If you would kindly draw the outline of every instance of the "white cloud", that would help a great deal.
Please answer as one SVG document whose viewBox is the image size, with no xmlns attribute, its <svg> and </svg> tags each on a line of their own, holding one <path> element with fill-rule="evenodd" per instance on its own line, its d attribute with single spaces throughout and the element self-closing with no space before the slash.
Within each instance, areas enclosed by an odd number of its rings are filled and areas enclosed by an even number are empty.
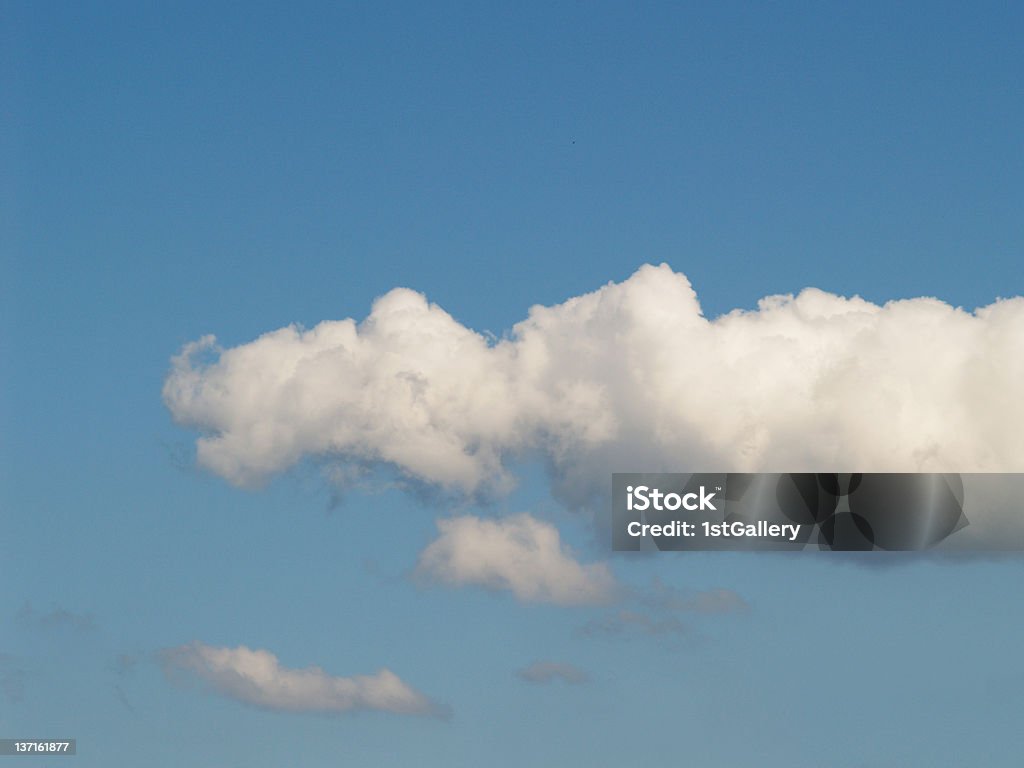
<svg viewBox="0 0 1024 768">
<path fill-rule="evenodd" d="M 563 662 L 542 661 L 538 660 L 524 668 L 516 671 L 516 676 L 527 682 L 540 683 L 548 683 L 558 680 L 570 684 L 579 684 L 587 682 L 589 678 L 585 671 L 574 665 Z"/>
<path fill-rule="evenodd" d="M 167 672 L 185 672 L 194 675 L 218 693 L 256 707 L 272 710 L 299 712 L 342 713 L 363 710 L 377 710 L 395 713 L 419 715 L 443 715 L 445 710 L 409 686 L 390 670 L 382 669 L 375 674 L 350 677 L 336 677 L 315 666 L 302 669 L 291 669 L 281 666 L 273 653 L 265 650 L 252 650 L 244 646 L 234 648 L 216 647 L 196 642 L 167 650 L 161 652 L 161 660 Z"/>
<path fill-rule="evenodd" d="M 566 605 L 598 603 L 611 599 L 615 590 L 615 580 L 604 563 L 579 564 L 561 543 L 558 529 L 525 513 L 498 520 L 490 520 L 467 516 L 438 520 L 440 535 L 421 553 L 416 574 L 423 578 L 455 586 L 476 585 L 498 590 L 509 590 L 520 600 L 526 602 L 546 602 Z"/>
<path fill-rule="evenodd" d="M 289 326 L 232 349 L 219 349 L 211 336 L 186 347 L 174 360 L 163 397 L 176 419 L 205 433 L 198 441 L 199 463 L 237 484 L 253 484 L 310 456 L 342 464 L 387 463 L 411 478 L 469 494 L 509 487 L 505 457 L 536 450 L 552 465 L 556 492 L 569 504 L 584 505 L 606 496 L 611 471 L 823 471 L 1024 471 L 1024 298 L 1009 298 L 970 313 L 927 297 L 879 305 L 810 288 L 795 296 L 769 296 L 753 311 L 738 311 L 707 321 L 687 278 L 664 265 L 642 267 L 629 279 L 551 307 L 534 307 L 505 340 L 492 344 L 410 289 L 396 289 L 377 300 L 368 319 L 325 322 L 308 331 Z M 1024 543 L 1024 526 L 1016 515 L 1007 524 L 971 519 L 972 535 L 1004 543 L 1008 535 Z"/>
</svg>

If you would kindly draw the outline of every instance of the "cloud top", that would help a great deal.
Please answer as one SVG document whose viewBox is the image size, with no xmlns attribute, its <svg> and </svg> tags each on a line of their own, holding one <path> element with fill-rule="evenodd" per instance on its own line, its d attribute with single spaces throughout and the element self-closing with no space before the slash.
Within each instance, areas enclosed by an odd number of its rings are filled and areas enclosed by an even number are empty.
<svg viewBox="0 0 1024 768">
<path fill-rule="evenodd" d="M 268 710 L 333 714 L 367 710 L 374 710 L 403 714 L 440 716 L 446 710 L 409 686 L 388 669 L 382 669 L 375 674 L 350 677 L 333 676 L 316 666 L 299 669 L 284 668 L 273 653 L 265 650 L 253 650 L 243 646 L 233 648 L 212 646 L 197 642 L 163 651 L 160 656 L 165 671 L 190 674 L 200 680 L 215 692 L 252 706 Z"/>
</svg>

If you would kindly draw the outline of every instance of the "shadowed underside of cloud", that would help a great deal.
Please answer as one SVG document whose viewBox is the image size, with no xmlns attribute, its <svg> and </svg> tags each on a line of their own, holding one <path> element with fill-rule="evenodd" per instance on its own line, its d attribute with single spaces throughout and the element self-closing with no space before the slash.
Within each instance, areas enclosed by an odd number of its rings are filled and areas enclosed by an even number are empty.
<svg viewBox="0 0 1024 768">
<path fill-rule="evenodd" d="M 292 669 L 281 666 L 275 655 L 265 650 L 252 650 L 243 646 L 231 648 L 209 646 L 199 642 L 161 651 L 159 657 L 166 673 L 170 675 L 184 673 L 195 677 L 215 692 L 249 705 L 268 710 L 333 714 L 371 710 L 413 715 L 448 716 L 448 710 L 410 687 L 390 670 L 382 669 L 375 674 L 350 677 L 332 676 L 319 667 Z"/>
<path fill-rule="evenodd" d="M 520 514 L 499 520 L 490 520 L 467 516 L 438 520 L 439 536 L 421 553 L 415 574 L 421 579 L 456 586 L 474 585 L 496 590 L 509 590 L 522 602 L 545 602 L 565 605 L 599 603 L 611 599 L 616 589 L 615 581 L 608 567 L 604 563 L 580 564 L 562 544 L 556 528 L 527 514 Z"/>
<path fill-rule="evenodd" d="M 569 663 L 537 660 L 524 668 L 516 671 L 516 676 L 527 682 L 538 683 L 547 683 L 559 680 L 569 684 L 581 684 L 587 682 L 589 678 L 585 671 Z"/>
<path fill-rule="evenodd" d="M 237 484 L 255 484 L 309 456 L 342 465 L 387 464 L 416 481 L 467 494 L 501 491 L 510 485 L 506 457 L 537 451 L 552 465 L 556 493 L 569 505 L 591 505 L 606 494 L 611 471 L 950 471 L 1024 471 L 1024 404 L 1018 392 L 1024 377 L 1024 298 L 1004 299 L 970 313 L 927 297 L 879 305 L 810 288 L 795 296 L 765 297 L 754 311 L 737 310 L 711 321 L 705 318 L 687 278 L 664 265 L 643 267 L 627 280 L 551 307 L 534 307 L 506 338 L 493 344 L 411 290 L 396 289 L 377 300 L 365 321 L 327 321 L 309 330 L 286 327 L 234 348 L 220 350 L 211 336 L 189 345 L 175 359 L 162 394 L 175 419 L 204 433 L 197 442 L 199 463 Z M 1008 536 L 1024 544 L 1024 525 L 1016 510 L 971 520 L 974 535 L 1005 544 Z"/>
</svg>

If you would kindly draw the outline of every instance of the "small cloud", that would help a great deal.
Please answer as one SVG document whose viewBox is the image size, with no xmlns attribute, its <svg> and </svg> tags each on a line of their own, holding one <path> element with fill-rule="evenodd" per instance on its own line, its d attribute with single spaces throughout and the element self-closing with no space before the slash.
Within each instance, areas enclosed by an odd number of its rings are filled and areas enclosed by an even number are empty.
<svg viewBox="0 0 1024 768">
<path fill-rule="evenodd" d="M 34 610 L 29 602 L 26 602 L 18 612 L 16 618 L 24 625 L 39 629 L 48 630 L 73 629 L 79 631 L 90 631 L 95 629 L 95 618 L 90 614 L 78 614 L 56 606 L 47 613 L 40 613 Z"/>
<path fill-rule="evenodd" d="M 333 714 L 372 710 L 402 714 L 446 717 L 449 711 L 413 689 L 388 669 L 381 669 L 376 674 L 347 677 L 332 676 L 316 665 L 298 670 L 282 667 L 274 653 L 264 650 L 255 650 L 242 646 L 231 648 L 209 646 L 198 641 L 162 651 L 158 656 L 166 674 L 184 673 L 195 677 L 216 693 L 258 708 L 275 711 Z"/>
<path fill-rule="evenodd" d="M 417 573 L 420 577 L 455 586 L 476 585 L 495 590 L 509 590 L 522 602 L 543 602 L 567 605 L 602 603 L 608 601 L 616 590 L 615 579 L 606 563 L 580 564 L 561 542 L 558 529 L 525 513 L 498 520 L 487 520 L 470 515 L 440 520 L 436 523 L 441 535 L 420 554 Z"/>
<path fill-rule="evenodd" d="M 610 615 L 592 620 L 584 625 L 581 631 L 585 636 L 592 637 L 615 635 L 619 635 L 629 632 L 635 632 L 645 635 L 655 636 L 664 635 L 681 635 L 689 632 L 689 627 L 676 617 L 659 618 L 643 613 L 624 609 Z"/>
<path fill-rule="evenodd" d="M 585 671 L 569 663 L 546 661 L 537 660 L 526 667 L 515 672 L 516 676 L 525 681 L 533 683 L 548 683 L 558 680 L 568 684 L 581 684 L 588 681 L 589 677 Z"/>
<path fill-rule="evenodd" d="M 680 635 L 689 634 L 691 626 L 681 619 L 679 615 L 718 615 L 747 612 L 749 608 L 747 601 L 735 591 L 724 588 L 715 588 L 707 590 L 685 590 L 668 585 L 656 577 L 649 588 L 631 589 L 624 607 L 612 614 L 592 620 L 581 628 L 582 634 L 592 637 L 633 633 L 651 636 Z"/>
<path fill-rule="evenodd" d="M 749 603 L 737 592 L 724 588 L 715 588 L 703 591 L 685 590 L 667 585 L 660 578 L 655 578 L 650 589 L 636 592 L 637 601 L 655 610 L 673 613 L 720 614 L 747 612 L 750 608 Z"/>
</svg>

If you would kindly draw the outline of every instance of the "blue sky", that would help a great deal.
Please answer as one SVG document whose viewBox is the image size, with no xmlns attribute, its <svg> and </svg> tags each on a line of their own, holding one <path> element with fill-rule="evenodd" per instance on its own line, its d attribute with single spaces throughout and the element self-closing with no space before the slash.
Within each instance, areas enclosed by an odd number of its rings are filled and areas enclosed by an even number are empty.
<svg viewBox="0 0 1024 768">
<path fill-rule="evenodd" d="M 535 456 L 510 464 L 517 488 L 486 503 L 385 489 L 333 491 L 315 460 L 275 474 L 259 489 L 240 489 L 195 461 L 196 430 L 175 425 L 161 391 L 181 346 L 211 332 L 228 349 L 290 324 L 368 317 L 374 300 L 399 285 L 422 292 L 466 327 L 502 337 L 536 304 L 552 305 L 630 277 L 641 264 L 666 262 L 690 280 L 709 318 L 809 286 L 874 302 L 929 295 L 969 310 L 1024 293 L 1024 147 L 1020 80 L 1024 13 L 1004 4 L 579 5 L 562 3 L 500 9 L 467 4 L 180 5 L 8 3 L 2 28 L 2 243 L 0 283 L 0 736 L 76 736 L 81 766 L 582 765 L 817 766 L 1016 765 L 1024 746 L 1014 714 L 1024 709 L 1020 592 L 1024 577 L 1018 560 L 927 561 L 875 569 L 827 560 L 715 554 L 608 560 L 585 513 L 567 509 Z M 748 607 L 714 616 L 685 611 L 657 632 L 627 623 L 617 632 L 589 631 L 624 607 L 519 601 L 507 590 L 423 583 L 413 573 L 441 518 L 458 513 L 497 519 L 524 511 L 550 523 L 583 563 L 607 562 L 619 583 L 638 590 L 731 591 Z M 193 643 L 269 650 L 289 669 L 317 666 L 339 678 L 391 669 L 414 689 L 451 708 L 449 720 L 372 711 L 327 715 L 262 710 L 165 676 L 159 652 Z M 537 659 L 572 665 L 588 673 L 585 684 L 528 683 L 514 674 Z M 1024 456 L 1005 454 L 1004 469 L 1024 470 Z"/>
</svg>

